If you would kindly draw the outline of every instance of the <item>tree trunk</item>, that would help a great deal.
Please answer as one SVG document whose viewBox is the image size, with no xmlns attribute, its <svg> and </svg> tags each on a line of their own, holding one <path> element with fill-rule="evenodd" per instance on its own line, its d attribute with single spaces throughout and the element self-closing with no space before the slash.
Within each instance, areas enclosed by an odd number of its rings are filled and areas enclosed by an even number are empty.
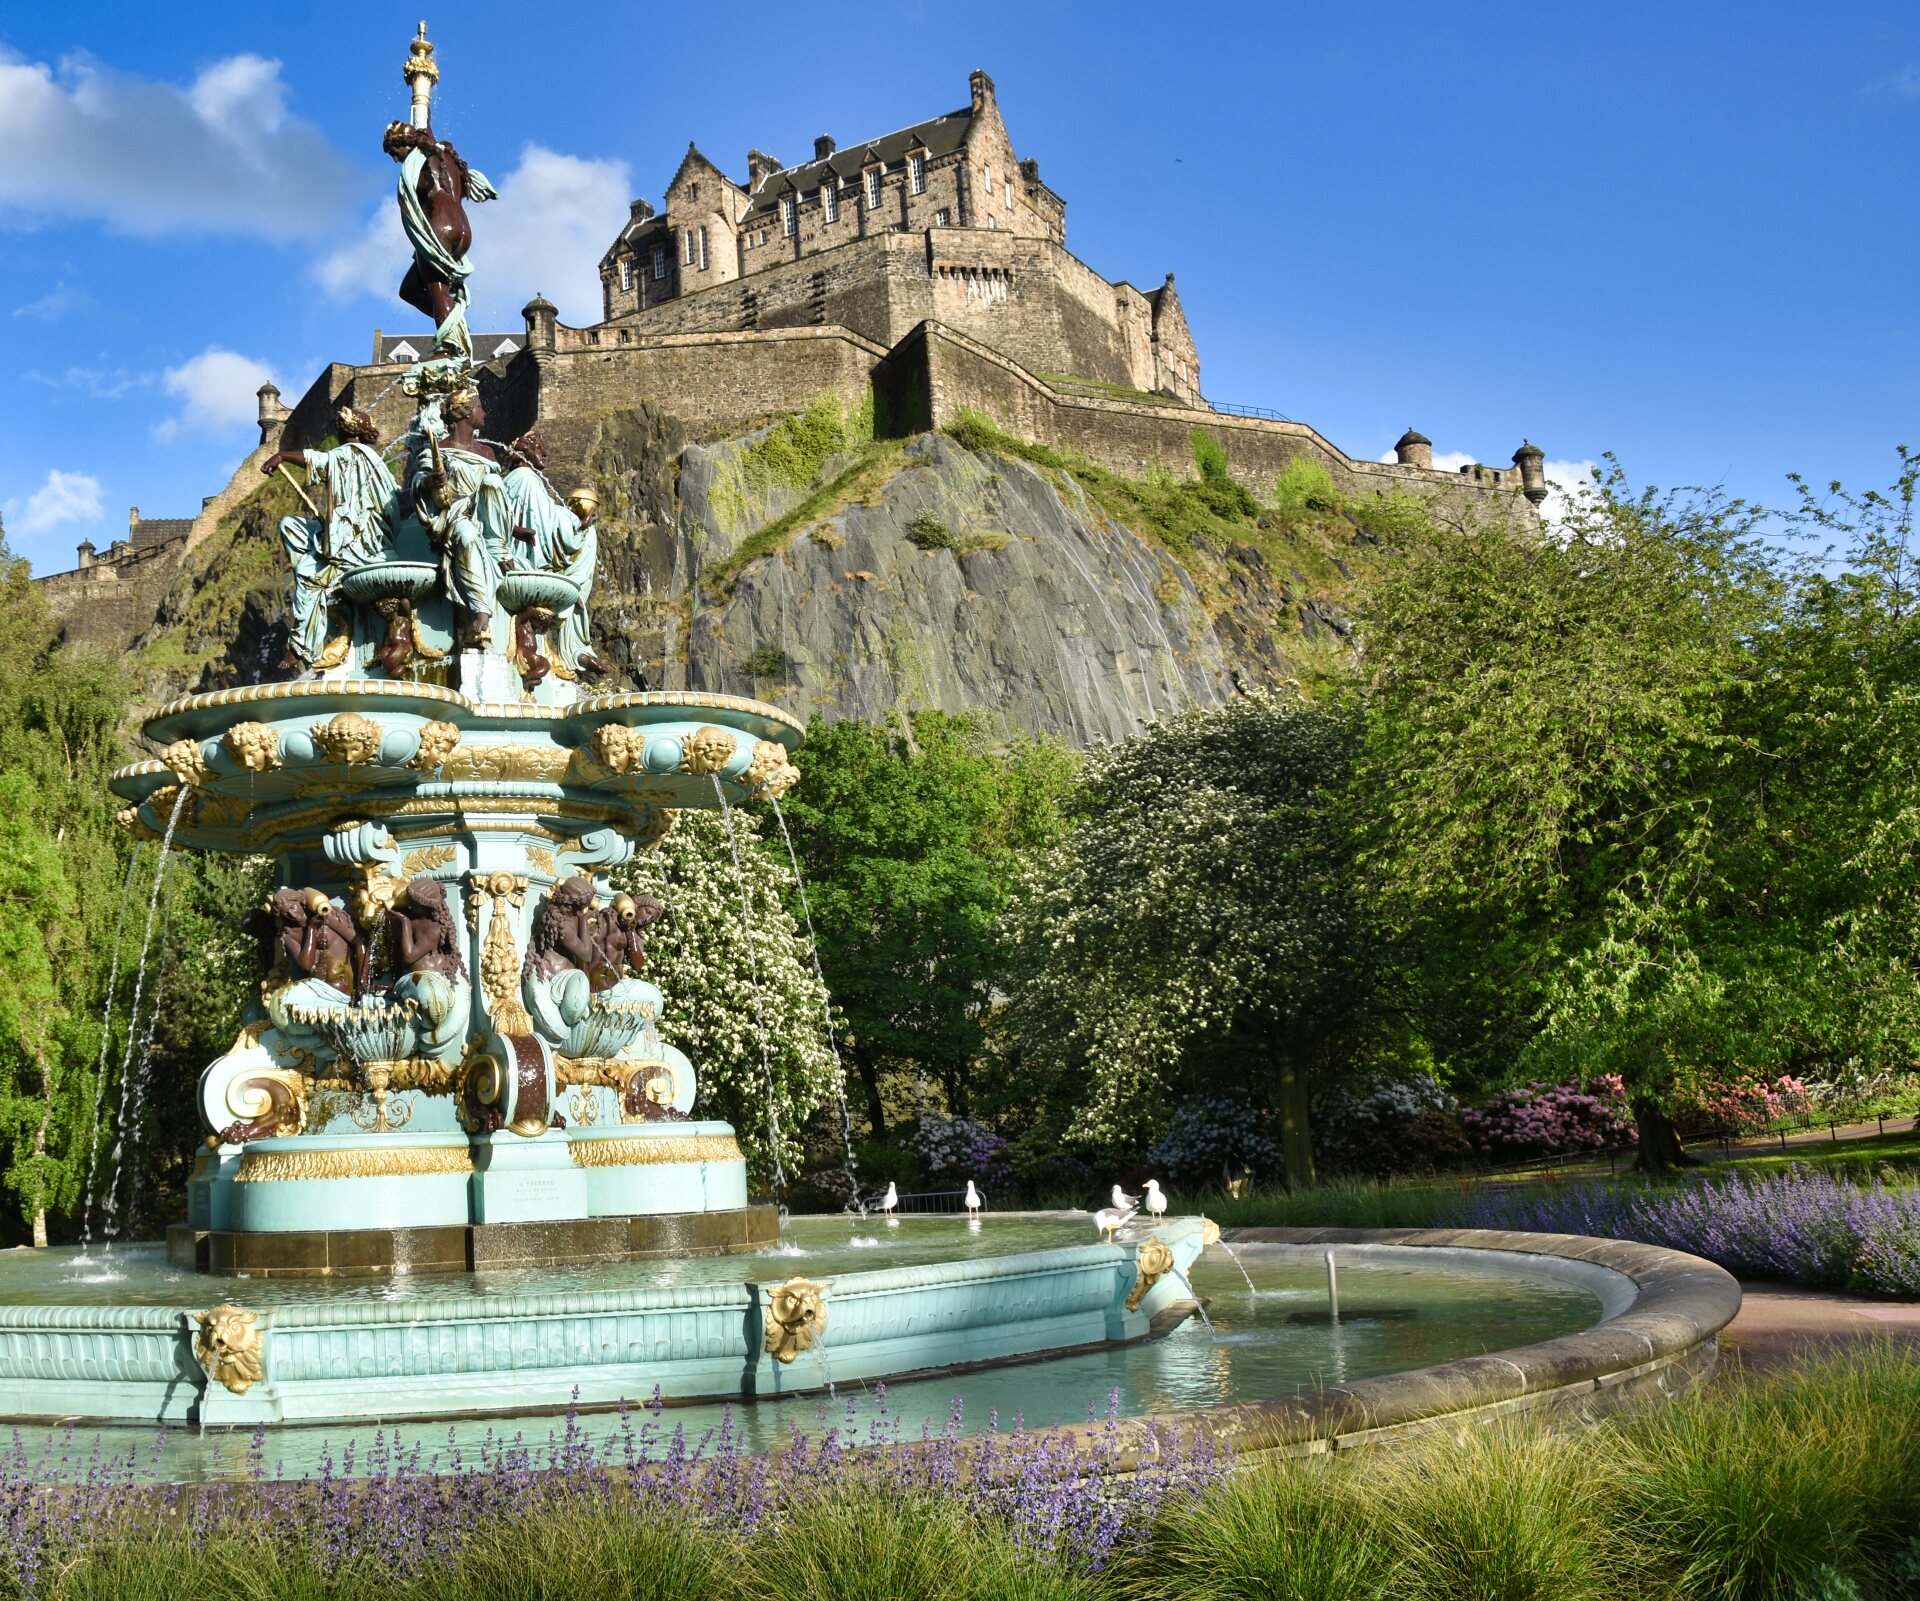
<svg viewBox="0 0 1920 1601">
<path fill-rule="evenodd" d="M 1678 1168 L 1698 1165 L 1697 1161 L 1685 1153 L 1676 1128 L 1658 1103 L 1648 1097 L 1635 1097 L 1631 1104 L 1638 1134 L 1639 1149 L 1635 1165 L 1638 1170 L 1648 1172 L 1670 1171 Z"/>
<path fill-rule="evenodd" d="M 872 1136 L 883 1137 L 887 1128 L 881 1092 L 878 1065 L 862 1050 L 855 1048 L 852 1052 L 856 1073 L 864 1089 L 868 1105 L 868 1114 Z"/>
<path fill-rule="evenodd" d="M 34 1248 L 46 1248 L 49 1243 L 47 1229 L 47 1213 L 44 1198 L 48 1190 L 45 1160 L 49 1129 L 53 1111 L 53 1088 L 51 1068 L 43 1053 L 39 1059 L 42 1100 L 42 1109 L 34 1140 L 35 1171 L 39 1192 L 32 1219 L 33 1243 Z"/>
<path fill-rule="evenodd" d="M 1310 1187 L 1316 1182 L 1307 1078 L 1291 1057 L 1283 1057 L 1278 1071 L 1280 1135 L 1286 1188 L 1291 1192 Z"/>
</svg>

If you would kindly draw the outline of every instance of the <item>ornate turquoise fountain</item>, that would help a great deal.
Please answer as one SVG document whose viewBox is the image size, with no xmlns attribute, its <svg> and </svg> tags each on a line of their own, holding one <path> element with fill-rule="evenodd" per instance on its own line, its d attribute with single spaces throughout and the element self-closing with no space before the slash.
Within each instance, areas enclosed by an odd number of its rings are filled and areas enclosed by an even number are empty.
<svg viewBox="0 0 1920 1601">
<path fill-rule="evenodd" d="M 437 67 L 423 27 L 405 64 L 412 115 L 386 129 L 385 148 L 399 163 L 400 218 L 416 254 L 401 295 L 435 318 L 433 352 L 405 378 L 417 409 L 392 469 L 368 415 L 343 407 L 331 449 L 279 452 L 265 466 L 292 481 L 312 515 L 286 517 L 279 528 L 294 574 L 285 680 L 189 697 L 165 706 L 146 726 L 162 754 L 115 775 L 125 826 L 178 847 L 271 855 L 280 887 L 251 917 L 267 975 L 239 1038 L 203 1075 L 200 1106 L 211 1133 L 191 1183 L 191 1218 L 171 1238 L 177 1261 L 224 1273 L 315 1275 L 745 1247 L 776 1237 L 773 1208 L 748 1208 L 745 1163 L 728 1125 L 690 1118 L 698 1087 L 693 1065 L 657 1033 L 662 994 L 642 976 L 645 927 L 661 906 L 610 893 L 608 875 L 672 828 L 677 810 L 779 794 L 798 777 L 788 758 L 802 730 L 777 708 L 727 697 L 607 691 L 587 622 L 597 545 L 592 489 L 556 490 L 537 433 L 497 451 L 483 439 L 467 315 L 467 203 L 493 190 L 430 126 Z"/>
<path fill-rule="evenodd" d="M 366 412 L 342 409 L 335 444 L 269 458 L 307 505 L 279 527 L 293 577 L 283 679 L 174 700 L 146 724 L 160 755 L 115 774 L 123 825 L 168 847 L 269 855 L 279 887 L 247 916 L 263 957 L 261 989 L 230 1049 L 205 1070 L 198 1093 L 208 1134 L 189 1183 L 189 1219 L 168 1231 L 171 1272 L 223 1276 L 227 1300 L 189 1312 L 171 1297 L 12 1302 L 0 1273 L 0 1414 L 235 1423 L 440 1416 L 640 1400 L 773 1395 L 843 1379 L 944 1370 L 1143 1339 L 1168 1317 L 1208 1228 L 1197 1218 L 1161 1224 L 1150 1238 L 855 1273 L 653 1285 L 591 1267 L 657 1257 L 765 1251 L 779 1244 L 777 1207 L 749 1204 L 746 1164 L 729 1124 L 699 1118 L 697 1066 L 659 1035 L 662 993 L 644 977 L 645 929 L 662 907 L 615 892 L 610 874 L 666 836 L 681 808 L 727 806 L 791 787 L 802 728 L 778 708 L 737 697 L 610 688 L 589 627 L 598 533 L 591 488 L 556 489 L 537 432 L 502 447 L 485 439 L 468 328 L 469 204 L 494 191 L 430 125 L 438 68 L 423 23 L 404 66 L 411 113 L 385 130 L 413 261 L 400 295 L 434 320 L 433 352 L 404 377 L 415 415 L 387 452 Z M 370 1300 L 337 1281 L 385 1277 L 392 1290 Z"/>
</svg>

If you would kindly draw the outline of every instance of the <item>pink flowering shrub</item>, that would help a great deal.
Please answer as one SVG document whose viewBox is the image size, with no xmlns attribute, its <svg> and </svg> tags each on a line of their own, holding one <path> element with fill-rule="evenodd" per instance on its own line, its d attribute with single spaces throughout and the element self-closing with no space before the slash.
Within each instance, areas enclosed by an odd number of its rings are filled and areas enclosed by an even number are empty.
<svg viewBox="0 0 1920 1601">
<path fill-rule="evenodd" d="M 1729 1080 L 1709 1080 L 1698 1090 L 1692 1104 L 1683 1110 L 1678 1120 L 1684 1130 L 1691 1134 L 1741 1135 L 1761 1132 L 1787 1119 L 1807 1116 L 1812 1104 L 1809 1088 L 1793 1076 L 1784 1074 L 1771 1081 L 1751 1075 Z"/>
<path fill-rule="evenodd" d="M 1600 1075 L 1583 1090 L 1576 1084 L 1549 1085 L 1538 1081 L 1518 1089 L 1499 1092 L 1482 1106 L 1469 1109 L 1462 1115 L 1467 1134 L 1478 1150 L 1497 1159 L 1560 1155 L 1627 1145 L 1634 1141 L 1634 1128 L 1622 1081 L 1617 1075 Z"/>
</svg>

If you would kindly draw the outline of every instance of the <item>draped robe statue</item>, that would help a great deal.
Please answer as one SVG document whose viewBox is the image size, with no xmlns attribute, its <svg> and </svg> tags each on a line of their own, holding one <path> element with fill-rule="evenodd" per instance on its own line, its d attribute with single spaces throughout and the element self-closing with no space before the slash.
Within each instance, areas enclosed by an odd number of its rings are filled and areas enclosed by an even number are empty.
<svg viewBox="0 0 1920 1601">
<path fill-rule="evenodd" d="M 366 412 L 343 407 L 336 418 L 344 443 L 328 451 L 282 451 L 269 458 L 261 470 L 270 474 L 285 462 L 303 461 L 309 485 L 325 485 L 332 501 L 327 518 L 293 515 L 282 519 L 279 530 L 295 580 L 291 599 L 290 658 L 308 670 L 314 670 L 326 646 L 331 595 L 342 570 L 375 560 L 391 549 L 397 516 L 397 486 L 378 449 L 379 433 Z"/>
<path fill-rule="evenodd" d="M 588 607 L 597 562 L 597 537 L 590 502 L 583 517 L 571 503 L 561 503 L 543 474 L 547 459 L 545 440 L 535 432 L 522 437 L 511 449 L 518 463 L 506 474 L 503 483 L 510 520 L 531 567 L 562 574 L 578 589 L 580 601 L 557 614 L 558 654 L 570 674 L 593 676 L 606 672 L 606 666 L 592 653 Z"/>
<path fill-rule="evenodd" d="M 396 190 L 402 226 L 415 257 L 399 288 L 400 299 L 435 319 L 435 355 L 471 358 L 472 346 L 467 314 L 472 231 L 463 202 L 497 199 L 496 192 L 482 173 L 468 166 L 451 143 L 438 140 L 431 129 L 394 121 L 386 131 L 382 148 L 401 165 Z"/>
<path fill-rule="evenodd" d="M 409 484 L 417 516 L 441 552 L 443 576 L 450 593 L 466 615 L 469 633 L 476 644 L 490 643 L 496 588 L 503 564 L 509 561 L 511 521 L 504 486 L 497 463 L 480 449 L 451 441 L 438 449 L 416 449 Z M 444 415 L 458 427 L 452 441 L 470 439 L 472 427 L 485 419 L 477 398 L 469 392 L 449 400 Z"/>
</svg>

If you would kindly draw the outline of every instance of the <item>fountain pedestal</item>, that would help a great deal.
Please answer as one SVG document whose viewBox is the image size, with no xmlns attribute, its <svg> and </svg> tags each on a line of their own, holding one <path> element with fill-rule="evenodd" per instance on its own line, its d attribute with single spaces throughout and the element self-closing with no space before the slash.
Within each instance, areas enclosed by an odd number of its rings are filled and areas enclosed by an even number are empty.
<svg viewBox="0 0 1920 1601">
<path fill-rule="evenodd" d="M 156 834 L 173 820 L 177 847 L 272 854 L 282 887 L 256 919 L 269 974 L 235 1044 L 203 1074 L 199 1101 L 210 1134 L 190 1184 L 189 1221 L 173 1235 L 175 1260 L 214 1272 L 369 1273 L 508 1260 L 591 1260 L 670 1249 L 743 1250 L 775 1238 L 772 1209 L 749 1209 L 746 1165 L 730 1125 L 696 1118 L 695 1066 L 658 1033 L 662 993 L 631 970 L 649 910 L 615 896 L 609 874 L 666 835 L 680 807 L 732 802 L 789 784 L 799 725 L 775 708 L 731 697 L 638 693 L 481 701 L 438 684 L 361 678 L 293 682 L 189 697 L 166 706 L 147 726 L 164 755 L 115 775 L 127 827 Z"/>
</svg>

